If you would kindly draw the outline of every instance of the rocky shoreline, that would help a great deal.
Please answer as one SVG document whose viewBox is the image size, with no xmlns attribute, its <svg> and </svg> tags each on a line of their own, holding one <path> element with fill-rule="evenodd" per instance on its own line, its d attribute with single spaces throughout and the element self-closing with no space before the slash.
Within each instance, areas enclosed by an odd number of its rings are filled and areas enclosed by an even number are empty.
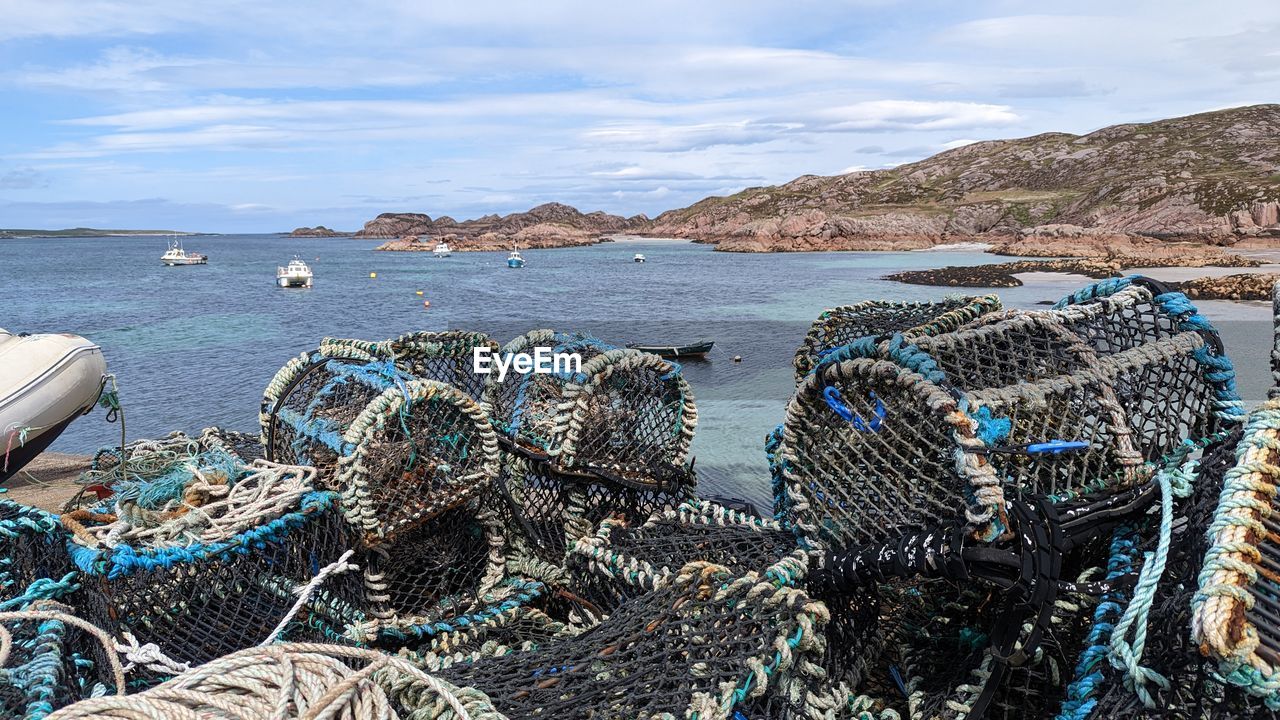
<svg viewBox="0 0 1280 720">
<path fill-rule="evenodd" d="M 324 238 L 341 237 L 350 237 L 353 233 L 336 231 L 322 225 L 318 225 L 314 227 L 299 227 L 288 233 L 288 237 L 320 237 Z"/>
<path fill-rule="evenodd" d="M 1047 260 L 1030 260 L 974 266 L 948 266 L 943 268 L 907 271 L 888 275 L 882 279 L 910 284 L 949 287 L 984 288 L 1010 288 L 1024 285 L 1016 274 L 1032 272 L 1051 272 L 1079 274 L 1096 279 L 1121 276 L 1125 267 L 1260 267 L 1259 261 L 1227 253 L 1206 255 L 1178 257 L 1113 256 L 1104 258 L 1074 258 Z M 1210 282 L 1216 278 L 1200 278 Z M 1230 277 L 1245 277 L 1245 275 L 1235 275 Z"/>
<path fill-rule="evenodd" d="M 1270 273 L 1246 273 L 1217 277 L 1203 277 L 1176 284 L 1177 288 L 1193 299 L 1209 299 L 1243 301 L 1248 300 L 1270 300 L 1272 296 L 1272 287 L 1280 278 L 1280 274 Z"/>
</svg>

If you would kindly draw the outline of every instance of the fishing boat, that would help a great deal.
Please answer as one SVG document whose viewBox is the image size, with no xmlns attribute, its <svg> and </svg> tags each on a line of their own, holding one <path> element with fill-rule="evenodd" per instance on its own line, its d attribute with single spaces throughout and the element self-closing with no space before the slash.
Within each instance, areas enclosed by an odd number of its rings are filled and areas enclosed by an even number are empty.
<svg viewBox="0 0 1280 720">
<path fill-rule="evenodd" d="M 69 334 L 16 335 L 0 328 L 0 483 L 8 479 L 48 446 L 75 419 L 93 408 L 103 388 L 106 365 L 101 349 L 85 338 Z"/>
<path fill-rule="evenodd" d="M 633 258 L 633 262 L 638 263 L 642 263 L 646 262 L 646 257 L 641 253 L 636 253 Z"/>
<path fill-rule="evenodd" d="M 509 268 L 514 268 L 516 269 L 524 267 L 525 262 L 517 249 L 513 248 L 507 259 L 507 264 Z"/>
<path fill-rule="evenodd" d="M 313 283 L 313 273 L 306 262 L 296 255 L 287 266 L 277 268 L 277 285 L 282 288 L 311 288 Z"/>
<path fill-rule="evenodd" d="M 714 345 L 714 341 L 706 341 L 698 343 L 681 345 L 658 346 L 654 345 L 630 344 L 627 348 L 658 355 L 665 358 L 703 358 L 710 352 Z"/>
<path fill-rule="evenodd" d="M 207 256 L 199 253 L 187 253 L 182 246 L 179 240 L 175 239 L 170 241 L 168 249 L 161 257 L 162 263 L 167 266 L 175 266 L 200 265 L 207 264 L 208 260 Z"/>
<path fill-rule="evenodd" d="M 433 255 L 437 257 L 448 257 L 452 253 L 450 246 L 444 241 L 439 241 L 433 250 Z"/>
</svg>

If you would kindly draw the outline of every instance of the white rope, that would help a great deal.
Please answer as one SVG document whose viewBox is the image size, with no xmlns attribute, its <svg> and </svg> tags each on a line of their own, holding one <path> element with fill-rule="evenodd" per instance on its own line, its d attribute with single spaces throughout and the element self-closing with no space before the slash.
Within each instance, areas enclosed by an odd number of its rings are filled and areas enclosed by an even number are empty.
<svg viewBox="0 0 1280 720">
<path fill-rule="evenodd" d="M 65 707 L 47 717 L 52 720 L 400 720 L 386 688 L 406 680 L 420 685 L 443 700 L 459 720 L 473 719 L 458 695 L 461 690 L 437 679 L 401 658 L 371 650 L 332 645 L 288 643 L 248 649 L 211 661 L 151 689 L 130 696 L 91 698 Z M 362 670 L 355 670 L 347 664 L 350 659 L 368 662 Z"/>
<path fill-rule="evenodd" d="M 338 560 L 322 568 L 306 585 L 297 587 L 294 592 L 298 595 L 298 599 L 260 646 L 265 646 L 274 643 L 279 636 L 296 615 L 306 604 L 327 578 L 333 575 L 359 569 L 358 565 L 348 562 L 355 550 L 348 549 L 340 556 Z"/>
<path fill-rule="evenodd" d="M 140 665 L 157 672 L 169 675 L 178 675 L 191 669 L 190 664 L 176 661 L 164 654 L 160 647 L 153 643 L 140 644 L 134 635 L 126 631 L 122 635 L 124 641 L 116 641 L 114 645 L 117 652 L 123 655 L 128 662 L 123 668 L 126 673 L 131 672 Z"/>
</svg>

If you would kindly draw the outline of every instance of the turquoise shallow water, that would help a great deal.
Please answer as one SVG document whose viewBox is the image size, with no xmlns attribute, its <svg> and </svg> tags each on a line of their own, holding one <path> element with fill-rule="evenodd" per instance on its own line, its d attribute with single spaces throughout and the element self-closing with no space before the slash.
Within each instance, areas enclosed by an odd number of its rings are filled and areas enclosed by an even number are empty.
<svg viewBox="0 0 1280 720">
<path fill-rule="evenodd" d="M 99 343 L 120 383 L 130 438 L 159 436 L 176 429 L 195 431 L 210 424 L 255 431 L 261 391 L 281 364 L 330 335 L 379 339 L 410 331 L 464 328 L 488 332 L 501 342 L 535 327 L 588 331 L 612 343 L 716 340 L 716 349 L 708 361 L 685 363 L 685 372 L 697 396 L 700 418 L 694 450 L 711 492 L 739 496 L 766 505 L 769 491 L 761 440 L 782 418 L 793 384 L 790 361 L 811 320 L 824 308 L 871 298 L 937 300 L 952 291 L 878 280 L 894 270 L 992 262 L 991 256 L 973 252 L 750 254 L 715 253 L 710 247 L 677 241 L 631 240 L 583 248 L 525 251 L 526 269 L 508 270 L 504 253 L 458 253 L 444 260 L 418 253 L 374 253 L 376 242 L 350 239 L 299 239 L 252 235 L 190 238 L 186 247 L 211 256 L 207 267 L 162 267 L 163 238 L 39 239 L 0 240 L 0 325 L 14 331 L 79 333 Z M 1259 400 L 1265 391 L 1271 315 L 1261 304 L 1206 303 L 1205 311 L 1218 322 L 1240 368 L 1246 397 Z M 52 449 L 85 453 L 118 440 L 119 427 L 103 422 L 100 411 L 73 424 Z M 1063 296 L 1081 283 L 1062 277 L 1000 292 L 1006 306 L 1028 307 Z M 296 253 L 306 258 L 317 275 L 313 290 L 281 290 L 274 286 L 274 269 Z M 630 262 L 636 251 L 647 255 L 647 264 Z M 433 305 L 424 310 L 418 289 Z"/>
</svg>

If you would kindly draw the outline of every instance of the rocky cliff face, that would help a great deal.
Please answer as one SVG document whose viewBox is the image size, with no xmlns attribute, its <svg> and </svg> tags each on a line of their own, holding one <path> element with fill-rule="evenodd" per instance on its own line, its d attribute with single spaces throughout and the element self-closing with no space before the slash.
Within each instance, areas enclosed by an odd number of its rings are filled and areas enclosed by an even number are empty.
<svg viewBox="0 0 1280 720">
<path fill-rule="evenodd" d="M 600 241 L 601 235 L 641 230 L 647 226 L 649 220 L 643 216 L 626 218 L 601 212 L 582 213 L 575 208 L 558 203 L 546 203 L 525 212 L 503 216 L 491 215 L 460 222 L 446 216 L 433 219 L 427 215 L 418 213 L 385 213 L 366 223 L 355 237 L 374 238 L 405 238 L 413 236 L 431 240 L 446 240 L 454 250 L 488 250 L 509 248 L 513 243 L 525 248 L 559 247 L 590 244 Z M 386 243 L 381 249 L 416 249 L 417 245 L 409 243 Z"/>
<path fill-rule="evenodd" d="M 716 243 L 721 250 L 752 251 L 852 249 L 910 249 L 968 238 L 1034 246 L 1027 238 L 1042 237 L 1041 244 L 1061 248 L 1084 237 L 1083 247 L 1106 246 L 1108 236 L 1125 250 L 1140 236 L 1229 244 L 1245 238 L 1280 234 L 1280 105 L 1258 105 L 1141 124 L 1116 125 L 1081 136 L 1054 132 L 1021 139 L 974 143 L 898 168 L 828 177 L 803 176 L 783 185 L 749 189 L 732 196 L 711 198 L 658 216 L 646 232 Z"/>
</svg>

